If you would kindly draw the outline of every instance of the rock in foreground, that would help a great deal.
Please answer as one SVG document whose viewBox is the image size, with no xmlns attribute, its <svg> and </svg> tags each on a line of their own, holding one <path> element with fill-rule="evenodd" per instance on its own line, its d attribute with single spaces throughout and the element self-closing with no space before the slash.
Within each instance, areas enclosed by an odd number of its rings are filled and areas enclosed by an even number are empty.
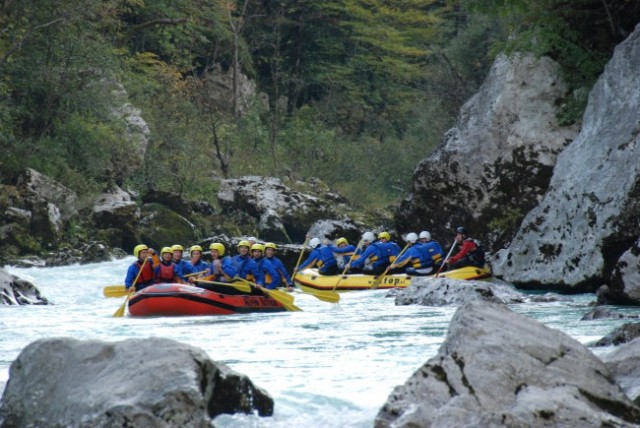
<svg viewBox="0 0 640 428">
<path fill-rule="evenodd" d="M 452 319 L 447 337 L 436 356 L 415 372 L 403 386 L 396 387 L 377 416 L 375 424 L 376 428 L 391 427 L 490 427 L 497 426 L 520 427 L 538 427 L 542 426 L 567 427 L 638 426 L 640 412 L 615 382 L 604 364 L 584 346 L 567 335 L 511 311 L 501 304 L 478 302 L 460 307 Z"/>
<path fill-rule="evenodd" d="M 273 414 L 273 401 L 266 392 L 254 386 L 248 378 L 232 371 L 225 364 L 214 362 L 201 350 L 172 340 L 159 338 L 133 339 L 112 343 L 97 341 L 82 341 L 66 338 L 39 340 L 27 346 L 11 365 L 9 381 L 4 392 L 0 409 L 0 426 L 7 427 L 29 426 L 42 427 L 211 427 L 211 418 L 223 413 L 250 412 L 255 411 L 263 417 Z"/>
</svg>

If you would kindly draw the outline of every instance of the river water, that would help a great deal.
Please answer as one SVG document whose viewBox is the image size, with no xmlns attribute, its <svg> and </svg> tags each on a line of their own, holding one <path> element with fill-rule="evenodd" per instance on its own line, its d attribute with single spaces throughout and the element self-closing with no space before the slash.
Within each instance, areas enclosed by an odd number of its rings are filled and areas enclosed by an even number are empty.
<svg viewBox="0 0 640 428">
<path fill-rule="evenodd" d="M 126 270 L 133 258 L 88 265 L 50 268 L 5 268 L 11 273 L 31 281 L 52 304 L 45 306 L 0 306 L 0 386 L 8 380 L 9 366 L 25 346 L 39 338 L 54 337 L 116 341 L 128 338 L 167 337 L 201 348 L 214 360 L 223 362 L 238 372 L 248 375 L 256 385 L 264 389 L 275 399 L 274 417 L 263 418 L 253 415 L 220 416 L 214 420 L 218 427 L 371 427 L 377 413 L 394 387 L 405 382 L 410 375 L 436 353 L 444 337 L 455 307 L 396 306 L 385 290 L 343 293 L 339 305 L 322 302 L 309 294 L 295 293 L 295 304 L 304 311 L 269 314 L 254 314 L 223 316 L 158 318 L 116 318 L 112 316 L 125 298 L 105 298 L 102 294 L 103 286 L 123 283 Z M 624 320 L 580 321 L 594 295 L 575 295 L 563 302 L 514 305 L 512 309 L 568 334 L 586 345 L 608 333 Z"/>
</svg>

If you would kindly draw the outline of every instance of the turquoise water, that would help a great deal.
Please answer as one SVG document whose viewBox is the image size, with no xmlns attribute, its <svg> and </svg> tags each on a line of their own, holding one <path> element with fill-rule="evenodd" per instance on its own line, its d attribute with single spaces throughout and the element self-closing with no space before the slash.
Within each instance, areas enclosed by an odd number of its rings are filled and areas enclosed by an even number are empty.
<svg viewBox="0 0 640 428">
<path fill-rule="evenodd" d="M 152 318 L 144 319 L 111 317 L 124 298 L 103 298 L 103 286 L 122 284 L 127 266 L 133 261 L 129 259 L 90 265 L 49 268 L 6 268 L 12 273 L 33 282 L 53 304 L 48 306 L 0 306 L 0 383 L 7 382 L 9 365 L 26 345 L 40 338 L 61 336 L 110 341 L 153 336 L 170 338 L 201 348 L 214 360 L 224 362 L 233 369 L 249 376 L 256 385 L 266 390 L 275 399 L 275 415 L 269 419 L 250 415 L 219 416 L 214 422 L 220 427 L 370 427 L 379 409 L 395 386 L 401 384 L 418 368 L 438 352 L 455 307 L 396 306 L 385 290 L 343 293 L 339 305 L 323 302 L 307 294 L 295 293 L 295 302 L 304 312 L 201 317 Z M 578 295 L 565 302 L 515 305 L 512 309 L 568 334 L 585 344 L 599 339 L 625 320 L 580 321 L 594 299 L 594 295 Z"/>
</svg>

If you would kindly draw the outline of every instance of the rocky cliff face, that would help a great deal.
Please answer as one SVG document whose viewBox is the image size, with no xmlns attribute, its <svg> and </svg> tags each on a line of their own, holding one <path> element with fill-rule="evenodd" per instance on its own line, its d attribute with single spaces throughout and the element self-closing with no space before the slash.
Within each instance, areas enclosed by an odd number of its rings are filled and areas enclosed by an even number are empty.
<svg viewBox="0 0 640 428">
<path fill-rule="evenodd" d="M 631 247 L 640 233 L 640 146 L 640 26 L 630 37 L 617 47 L 611 60 L 590 95 L 580 134 L 559 156 L 548 190 L 541 202 L 528 213 L 511 245 L 500 253 L 493 265 L 495 272 L 508 281 L 519 284 L 559 284 L 575 288 L 592 289 L 608 280 L 614 266 L 622 253 Z"/>
<path fill-rule="evenodd" d="M 561 78 L 558 64 L 548 58 L 537 59 L 531 56 L 516 55 L 511 58 L 499 56 L 478 93 L 462 107 L 458 125 L 448 132 L 442 146 L 418 165 L 414 173 L 412 195 L 401 204 L 396 214 L 397 229 L 402 233 L 427 229 L 438 239 L 448 241 L 452 240 L 451 227 L 466 225 L 474 234 L 488 230 L 487 225 L 493 221 L 514 224 L 504 228 L 503 235 L 510 239 L 516 227 L 526 212 L 537 205 L 547 188 L 558 153 L 576 137 L 576 127 L 561 127 L 556 117 L 561 100 L 566 96 L 566 88 Z"/>
</svg>

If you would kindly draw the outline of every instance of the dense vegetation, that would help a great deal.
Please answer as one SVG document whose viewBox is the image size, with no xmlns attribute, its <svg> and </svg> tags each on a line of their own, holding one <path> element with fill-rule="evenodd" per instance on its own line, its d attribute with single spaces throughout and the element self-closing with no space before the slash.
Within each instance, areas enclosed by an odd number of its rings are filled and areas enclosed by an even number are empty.
<svg viewBox="0 0 640 428">
<path fill-rule="evenodd" d="M 455 120 L 460 105 L 479 87 L 497 52 L 519 49 L 550 55 L 562 63 L 573 89 L 564 101 L 563 120 L 569 123 L 580 118 L 589 90 L 616 44 L 629 34 L 640 15 L 638 2 L 621 0 L 441 0 L 295 0 L 4 0 L 0 5 L 0 140 L 5 154 L 0 161 L 0 184 L 11 182 L 22 168 L 29 165 L 59 180 L 81 193 L 95 192 L 111 181 L 143 192 L 147 188 L 177 191 L 193 198 L 213 199 L 217 178 L 253 174 L 302 178 L 319 177 L 357 202 L 370 205 L 386 204 L 407 193 L 415 163 L 432 151 Z M 132 175 L 123 167 L 134 150 L 123 110 L 128 103 L 138 109 L 149 128 L 149 145 L 142 168 Z"/>
</svg>

